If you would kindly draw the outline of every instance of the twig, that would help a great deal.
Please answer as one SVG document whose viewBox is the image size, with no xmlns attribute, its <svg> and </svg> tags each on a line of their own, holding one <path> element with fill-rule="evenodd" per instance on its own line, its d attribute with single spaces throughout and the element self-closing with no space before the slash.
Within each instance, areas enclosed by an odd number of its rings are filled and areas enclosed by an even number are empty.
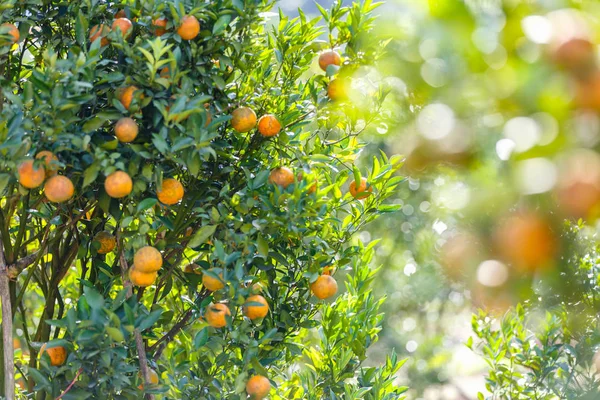
<svg viewBox="0 0 600 400">
<path fill-rule="evenodd" d="M 4 370 L 4 395 L 6 400 L 14 400 L 15 390 L 14 363 L 14 352 L 12 334 L 13 327 L 11 301 L 10 297 L 8 271 L 4 255 L 4 249 L 2 243 L 2 234 L 0 231 L 0 296 L 2 303 L 2 330 L 3 348 Z"/>
<path fill-rule="evenodd" d="M 58 396 L 55 400 L 60 400 L 73 386 L 82 372 L 82 368 L 80 368 L 77 372 L 74 378 L 71 382 L 63 392 L 62 394 Z"/>
</svg>

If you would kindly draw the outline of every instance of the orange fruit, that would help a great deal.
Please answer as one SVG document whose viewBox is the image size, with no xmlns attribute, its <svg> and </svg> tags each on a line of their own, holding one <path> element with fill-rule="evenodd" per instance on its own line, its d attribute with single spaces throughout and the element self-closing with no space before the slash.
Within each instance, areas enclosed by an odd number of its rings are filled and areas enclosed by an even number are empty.
<svg viewBox="0 0 600 400">
<path fill-rule="evenodd" d="M 202 274 L 201 267 L 198 265 L 194 263 L 192 263 L 185 266 L 184 271 L 186 273 L 191 273 L 199 275 Z"/>
<path fill-rule="evenodd" d="M 131 21 L 127 18 L 118 18 L 113 21 L 112 28 L 113 31 L 119 30 L 124 38 L 128 38 L 131 34 L 132 33 L 133 25 Z"/>
<path fill-rule="evenodd" d="M 200 24 L 198 20 L 195 16 L 191 15 L 186 15 L 181 19 L 181 24 L 177 30 L 177 32 L 182 39 L 187 40 L 191 40 L 197 37 L 200 31 Z"/>
<path fill-rule="evenodd" d="M 22 186 L 26 188 L 31 189 L 38 187 L 42 184 L 46 176 L 45 168 L 41 165 L 35 165 L 35 160 L 30 159 L 24 161 L 20 163 L 17 169 L 18 178 L 19 182 Z"/>
<path fill-rule="evenodd" d="M 246 386 L 246 391 L 252 400 L 260 400 L 265 398 L 269 393 L 271 388 L 271 384 L 268 378 L 260 375 L 254 375 L 247 381 Z"/>
<path fill-rule="evenodd" d="M 169 79 L 170 77 L 170 70 L 168 66 L 167 66 L 163 68 L 162 68 L 160 73 L 160 77 L 165 79 Z M 167 109 L 168 112 L 170 108 L 169 106 L 169 109 Z"/>
<path fill-rule="evenodd" d="M 127 17 L 126 13 L 124 9 L 121 9 L 115 13 L 114 18 L 125 18 Z"/>
<path fill-rule="evenodd" d="M 268 180 L 271 184 L 282 186 L 284 189 L 294 182 L 294 175 L 291 169 L 284 167 L 278 167 L 273 169 L 270 174 Z"/>
<path fill-rule="evenodd" d="M 59 160 L 52 152 L 47 150 L 43 150 L 38 153 L 35 158 L 44 160 L 45 166 L 45 173 L 47 178 L 56 174 L 58 170 L 58 166 L 53 162 Z"/>
<path fill-rule="evenodd" d="M 126 196 L 130 194 L 133 187 L 133 183 L 131 178 L 126 172 L 120 171 L 116 171 L 107 176 L 104 185 L 104 187 L 108 195 L 113 198 L 121 198 Z"/>
<path fill-rule="evenodd" d="M 116 246 L 116 237 L 105 231 L 101 231 L 94 237 L 94 241 L 99 242 L 101 247 L 97 250 L 98 254 L 106 254 L 114 250 Z"/>
<path fill-rule="evenodd" d="M 74 186 L 71 180 L 65 176 L 59 175 L 55 175 L 47 180 L 44 186 L 44 193 L 47 199 L 52 202 L 60 203 L 69 200 L 74 194 Z"/>
<path fill-rule="evenodd" d="M 331 50 L 328 50 L 321 53 L 318 60 L 320 68 L 324 71 L 326 71 L 327 67 L 330 65 L 334 65 L 339 66 L 341 63 L 341 58 L 339 54 L 335 51 Z"/>
<path fill-rule="evenodd" d="M 154 370 L 150 368 L 148 368 L 149 382 L 150 384 L 155 385 L 159 383 L 159 377 L 158 373 Z M 137 387 L 141 390 L 143 390 L 144 386 L 144 384 L 142 383 Z M 140 372 L 140 377 L 142 381 L 143 383 L 145 379 L 141 376 L 141 370 Z"/>
<path fill-rule="evenodd" d="M 231 126 L 239 133 L 243 133 L 249 131 L 255 127 L 257 122 L 257 117 L 255 113 L 252 109 L 248 107 L 243 106 L 239 107 L 232 112 Z"/>
<path fill-rule="evenodd" d="M 179 202 L 183 198 L 184 194 L 184 188 L 182 184 L 177 180 L 172 178 L 168 178 L 163 180 L 161 188 L 157 192 L 157 196 L 159 201 L 164 204 L 169 205 L 173 205 Z"/>
<path fill-rule="evenodd" d="M 325 299 L 329 298 L 333 296 L 337 293 L 338 287 L 337 283 L 335 279 L 329 275 L 323 274 L 317 278 L 317 280 L 310 285 L 310 289 L 315 296 L 320 299 Z"/>
<path fill-rule="evenodd" d="M 157 36 L 161 36 L 165 34 L 167 32 L 166 27 L 168 22 L 166 18 L 160 18 L 156 19 L 152 21 L 152 24 L 154 28 L 155 34 Z"/>
<path fill-rule="evenodd" d="M 356 181 L 351 182 L 349 186 L 349 192 L 354 198 L 359 200 L 367 198 L 372 192 L 372 187 L 368 185 L 367 179 L 365 177 L 361 177 L 361 181 L 358 187 L 356 187 Z"/>
<path fill-rule="evenodd" d="M 3 26 L 1 27 L 5 27 L 9 28 L 8 35 L 12 36 L 12 42 L 13 44 L 18 42 L 20 38 L 20 33 L 18 29 L 14 24 L 9 23 L 5 23 L 1 25 Z"/>
<path fill-rule="evenodd" d="M 243 307 L 244 315 L 246 315 L 249 319 L 254 320 L 254 319 L 263 318 L 268 314 L 269 308 L 268 304 L 266 300 L 263 296 L 259 295 L 253 295 L 246 298 L 246 303 Z M 249 303 L 259 303 L 263 305 L 246 305 Z"/>
<path fill-rule="evenodd" d="M 511 215 L 499 224 L 495 231 L 494 240 L 495 246 L 505 261 L 509 262 L 515 267 L 521 269 L 525 272 L 533 272 L 538 269 L 545 268 L 551 265 L 553 259 L 557 251 L 557 239 L 549 223 L 542 217 L 532 212 L 526 212 Z"/>
<path fill-rule="evenodd" d="M 163 259 L 161 253 L 155 248 L 151 246 L 145 246 L 136 251 L 134 257 L 133 264 L 133 268 L 140 272 L 147 273 L 152 273 L 157 272 L 161 268 L 163 263 Z"/>
<path fill-rule="evenodd" d="M 129 278 L 134 286 L 145 287 L 152 285 L 156 281 L 158 273 L 156 272 L 145 273 L 138 270 L 134 268 L 130 268 L 129 273 Z"/>
<path fill-rule="evenodd" d="M 40 355 L 43 355 L 44 353 L 48 354 L 52 366 L 58 366 L 62 365 L 66 361 L 67 355 L 66 349 L 62 346 L 58 346 L 50 348 L 46 348 L 48 344 L 44 344 L 40 350 Z"/>
<path fill-rule="evenodd" d="M 347 97 L 348 88 L 348 84 L 346 80 L 341 78 L 333 80 L 329 82 L 327 89 L 327 94 L 329 98 L 333 101 L 341 100 L 345 100 Z"/>
<path fill-rule="evenodd" d="M 210 291 L 216 291 L 221 289 L 225 286 L 223 280 L 223 273 L 218 274 L 220 278 L 221 279 L 217 279 L 205 273 L 204 273 L 202 278 L 202 282 L 205 288 L 209 290 Z M 210 272 L 216 273 L 215 269 L 211 269 Z"/>
<path fill-rule="evenodd" d="M 204 107 L 206 111 L 206 118 L 205 127 L 209 126 L 212 121 L 212 115 L 210 111 L 210 107 L 209 103 L 205 103 L 204 106 Z"/>
<path fill-rule="evenodd" d="M 96 25 L 91 28 L 89 35 L 90 42 L 93 43 L 96 39 L 101 38 L 101 42 L 100 43 L 102 47 L 103 47 L 109 44 L 109 40 L 105 37 L 109 34 L 110 30 L 106 25 L 100 24 L 101 25 Z"/>
<path fill-rule="evenodd" d="M 119 119 L 114 128 L 115 135 L 120 142 L 127 143 L 131 142 L 137 137 L 139 130 L 137 123 L 133 119 L 128 117 L 123 118 Z"/>
<path fill-rule="evenodd" d="M 125 108 L 127 110 L 129 110 L 136 91 L 139 90 L 136 86 L 129 86 L 119 91 L 119 93 L 118 98 Z M 140 97 L 143 98 L 143 95 Z"/>
<path fill-rule="evenodd" d="M 553 55 L 554 61 L 560 66 L 568 70 L 577 70 L 584 67 L 593 65 L 594 59 L 594 45 L 589 40 L 582 38 L 573 38 L 561 44 L 556 50 Z"/>
<path fill-rule="evenodd" d="M 204 316 L 207 323 L 212 327 L 217 328 L 221 328 L 227 325 L 226 317 L 231 315 L 230 311 L 226 304 L 220 303 L 212 304 L 208 306 Z"/>
<path fill-rule="evenodd" d="M 268 114 L 261 117 L 258 121 L 258 130 L 260 134 L 264 137 L 271 137 L 275 136 L 280 132 L 281 128 L 281 124 L 275 116 L 271 114 Z"/>
</svg>

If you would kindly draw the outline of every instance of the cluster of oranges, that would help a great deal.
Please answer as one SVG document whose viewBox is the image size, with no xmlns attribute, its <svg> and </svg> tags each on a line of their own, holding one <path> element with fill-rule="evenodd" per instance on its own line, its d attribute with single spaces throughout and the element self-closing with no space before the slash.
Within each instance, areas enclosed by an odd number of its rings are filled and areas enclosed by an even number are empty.
<svg viewBox="0 0 600 400">
<path fill-rule="evenodd" d="M 161 253 L 155 248 L 151 246 L 146 246 L 139 249 L 134 255 L 133 265 L 129 271 L 129 277 L 133 285 L 143 287 L 151 286 L 157 278 L 158 272 L 161 268 L 163 263 L 163 259 Z"/>
</svg>

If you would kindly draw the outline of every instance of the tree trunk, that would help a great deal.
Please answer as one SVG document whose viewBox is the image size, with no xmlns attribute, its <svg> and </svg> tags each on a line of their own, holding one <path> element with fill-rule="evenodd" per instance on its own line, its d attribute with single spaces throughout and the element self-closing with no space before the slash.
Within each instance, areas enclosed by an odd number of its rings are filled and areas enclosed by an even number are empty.
<svg viewBox="0 0 600 400">
<path fill-rule="evenodd" d="M 14 400 L 15 385 L 14 370 L 13 328 L 11 301 L 8 272 L 0 232 L 0 299 L 2 303 L 2 338 L 4 387 L 3 394 L 7 400 Z"/>
</svg>

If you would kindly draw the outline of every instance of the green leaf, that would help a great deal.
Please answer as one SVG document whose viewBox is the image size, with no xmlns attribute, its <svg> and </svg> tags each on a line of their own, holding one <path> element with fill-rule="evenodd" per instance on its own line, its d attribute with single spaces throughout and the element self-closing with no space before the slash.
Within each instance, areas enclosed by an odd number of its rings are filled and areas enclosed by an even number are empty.
<svg viewBox="0 0 600 400">
<path fill-rule="evenodd" d="M 217 225 L 206 225 L 202 227 L 193 235 L 188 244 L 188 247 L 193 248 L 197 247 L 202 244 L 206 242 L 216 231 Z"/>
<path fill-rule="evenodd" d="M 91 184 L 92 183 L 97 179 L 100 169 L 100 164 L 95 162 L 87 168 L 84 172 L 83 177 L 84 177 L 82 187 L 84 188 Z"/>
<path fill-rule="evenodd" d="M 140 201 L 137 207 L 137 213 L 139 213 L 152 207 L 157 204 L 158 200 L 155 198 L 147 198 L 141 201 Z"/>
<path fill-rule="evenodd" d="M 213 35 L 216 35 L 221 33 L 227 27 L 231 20 L 231 15 L 227 14 L 226 15 L 222 15 L 215 23 L 213 27 Z"/>
<path fill-rule="evenodd" d="M 104 306 L 104 298 L 99 292 L 92 288 L 85 286 L 83 292 L 84 290 L 84 296 L 89 306 L 94 309 L 102 309 Z"/>
<path fill-rule="evenodd" d="M 161 316 L 163 312 L 163 310 L 159 308 L 153 311 L 139 323 L 138 328 L 141 332 L 153 326 L 155 323 Z"/>
<path fill-rule="evenodd" d="M 109 335 L 113 341 L 117 342 L 121 342 L 124 340 L 124 336 L 121 330 L 117 328 L 113 327 L 106 327 L 106 330 Z"/>
<path fill-rule="evenodd" d="M 267 257 L 269 252 L 269 246 L 268 241 L 264 239 L 263 235 L 259 235 L 257 241 L 257 246 L 259 254 L 265 257 Z"/>
<path fill-rule="evenodd" d="M 209 335 L 208 334 L 208 329 L 209 328 L 205 327 L 199 331 L 196 335 L 194 339 L 194 348 L 198 349 L 199 348 L 203 346 L 207 343 Z"/>
</svg>

